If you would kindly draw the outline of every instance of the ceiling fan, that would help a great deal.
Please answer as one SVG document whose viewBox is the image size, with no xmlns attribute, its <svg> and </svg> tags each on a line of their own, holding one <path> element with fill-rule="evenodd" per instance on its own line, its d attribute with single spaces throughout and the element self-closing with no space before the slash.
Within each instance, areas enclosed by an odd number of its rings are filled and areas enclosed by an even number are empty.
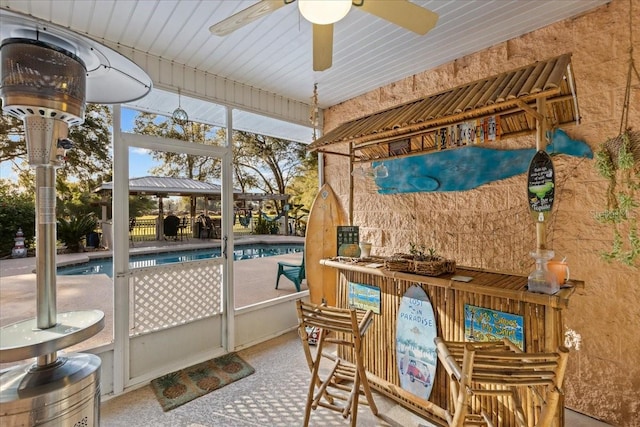
<svg viewBox="0 0 640 427">
<path fill-rule="evenodd" d="M 331 67 L 332 63 L 333 33 L 333 24 L 343 18 L 348 13 L 352 6 L 386 20 L 423 36 L 435 26 L 439 17 L 436 13 L 412 3 L 408 0 L 297 0 L 299 8 L 301 15 L 313 24 L 313 71 L 322 71 Z M 215 35 L 224 36 L 284 6 L 292 3 L 296 0 L 263 0 L 213 25 L 208 29 Z"/>
</svg>

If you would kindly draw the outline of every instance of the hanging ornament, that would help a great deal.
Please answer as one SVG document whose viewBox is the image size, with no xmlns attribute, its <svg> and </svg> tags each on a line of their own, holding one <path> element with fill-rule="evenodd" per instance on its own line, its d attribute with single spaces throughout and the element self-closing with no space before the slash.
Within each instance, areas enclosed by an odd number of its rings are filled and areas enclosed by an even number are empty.
<svg viewBox="0 0 640 427">
<path fill-rule="evenodd" d="M 180 89 L 178 89 L 179 102 L 179 106 L 173 111 L 172 116 L 173 120 L 177 123 L 181 125 L 183 125 L 187 123 L 189 119 L 188 116 L 187 112 L 183 109 L 181 107 L 181 102 Z"/>
</svg>

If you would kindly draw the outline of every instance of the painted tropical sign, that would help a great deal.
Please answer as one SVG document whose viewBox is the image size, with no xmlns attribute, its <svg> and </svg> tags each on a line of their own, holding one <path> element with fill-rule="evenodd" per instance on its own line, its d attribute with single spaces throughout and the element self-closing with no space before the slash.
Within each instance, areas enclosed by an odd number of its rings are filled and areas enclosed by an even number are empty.
<svg viewBox="0 0 640 427">
<path fill-rule="evenodd" d="M 465 340 L 479 342 L 499 340 L 506 337 L 524 352 L 524 339 L 523 316 L 503 312 L 471 305 L 465 304 L 464 308 L 465 312 Z"/>
<path fill-rule="evenodd" d="M 533 216 L 538 222 L 543 222 L 552 209 L 555 195 L 555 175 L 552 161 L 549 155 L 544 151 L 540 149 L 534 156 L 530 163 L 528 173 L 528 183 L 527 192 L 530 209 Z"/>
<path fill-rule="evenodd" d="M 491 182 L 504 179 L 527 172 L 531 159 L 536 153 L 536 148 L 526 149 L 504 150 L 485 147 L 478 145 L 467 145 L 433 152 L 383 161 L 389 172 L 387 178 L 374 178 L 380 194 L 396 194 L 400 193 L 466 191 Z M 578 157 L 593 158 L 593 152 L 586 142 L 571 139 L 566 133 L 559 129 L 550 135 L 553 142 L 547 146 L 547 152 L 554 154 L 566 154 Z M 381 162 L 373 162 L 372 167 L 378 166 Z"/>
<path fill-rule="evenodd" d="M 348 307 L 363 310 L 372 310 L 375 314 L 380 314 L 381 300 L 381 292 L 379 287 L 351 282 L 348 282 Z"/>
<path fill-rule="evenodd" d="M 437 360 L 436 348 L 434 342 L 437 332 L 433 308 L 425 291 L 420 286 L 411 286 L 402 297 L 398 313 L 396 332 L 396 355 L 400 378 L 400 386 L 405 390 L 424 399 L 429 398 L 433 384 Z"/>
</svg>

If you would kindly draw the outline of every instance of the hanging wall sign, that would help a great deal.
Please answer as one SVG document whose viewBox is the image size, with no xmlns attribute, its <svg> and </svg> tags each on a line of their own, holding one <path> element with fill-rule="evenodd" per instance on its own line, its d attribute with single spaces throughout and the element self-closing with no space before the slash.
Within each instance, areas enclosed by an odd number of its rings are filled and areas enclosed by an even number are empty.
<svg viewBox="0 0 640 427">
<path fill-rule="evenodd" d="M 380 314 L 381 300 L 381 291 L 379 287 L 363 284 L 348 282 L 348 307 L 363 310 L 371 310 L 376 314 Z"/>
<path fill-rule="evenodd" d="M 530 163 L 528 173 L 528 187 L 527 192 L 531 213 L 534 219 L 539 222 L 544 222 L 547 218 L 552 209 L 554 200 L 555 188 L 555 175 L 552 161 L 549 155 L 544 151 L 540 149 L 534 156 Z"/>
<path fill-rule="evenodd" d="M 499 340 L 503 338 L 507 338 L 515 345 L 524 352 L 524 320 L 523 316 L 465 304 L 464 307 L 464 314 L 465 318 L 464 331 L 465 340 L 470 341 L 482 342 Z"/>
</svg>

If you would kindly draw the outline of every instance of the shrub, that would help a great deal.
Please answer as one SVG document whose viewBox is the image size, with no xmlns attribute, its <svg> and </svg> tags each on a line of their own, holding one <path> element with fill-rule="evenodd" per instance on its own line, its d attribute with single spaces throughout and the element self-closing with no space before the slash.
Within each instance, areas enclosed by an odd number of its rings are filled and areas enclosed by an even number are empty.
<svg viewBox="0 0 640 427">
<path fill-rule="evenodd" d="M 4 257 L 11 254 L 11 250 L 15 243 L 14 238 L 19 228 L 22 228 L 25 239 L 25 247 L 29 248 L 33 245 L 35 233 L 35 203 L 33 199 L 33 194 L 21 193 L 8 188 L 8 186 L 0 185 L 0 257 Z"/>
</svg>

